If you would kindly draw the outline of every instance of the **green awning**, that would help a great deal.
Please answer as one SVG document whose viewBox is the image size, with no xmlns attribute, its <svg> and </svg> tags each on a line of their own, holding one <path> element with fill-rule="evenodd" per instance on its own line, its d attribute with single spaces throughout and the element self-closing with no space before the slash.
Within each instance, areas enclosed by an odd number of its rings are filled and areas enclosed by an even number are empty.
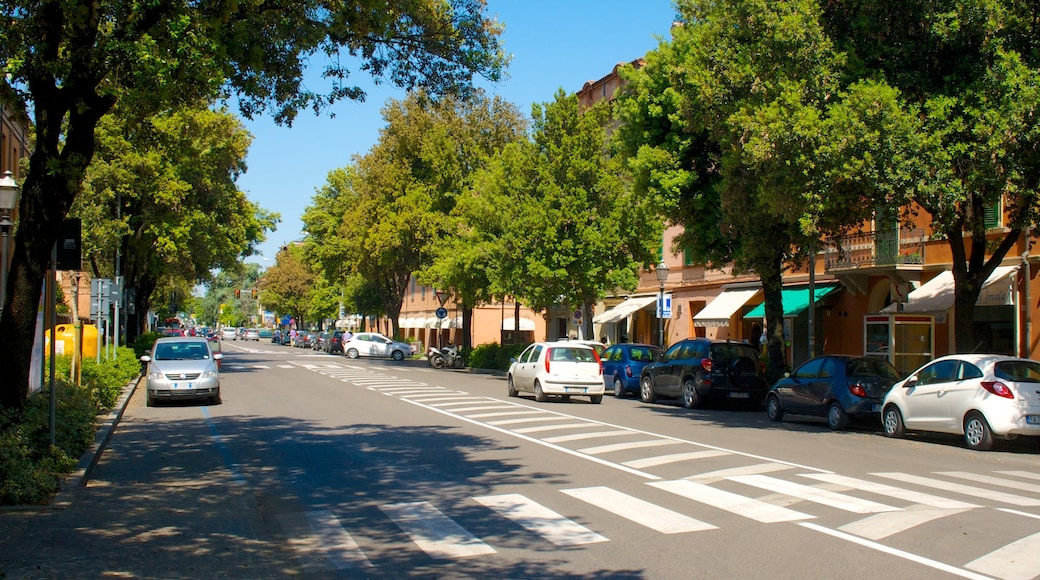
<svg viewBox="0 0 1040 580">
<path fill-rule="evenodd" d="M 782 289 L 782 300 L 784 311 L 783 317 L 793 317 L 799 315 L 809 307 L 809 288 L 800 288 L 798 289 Z M 819 300 L 839 288 L 838 285 L 815 286 L 815 298 L 814 302 Z M 743 316 L 745 318 L 761 318 L 765 316 L 765 306 L 763 302 Z"/>
</svg>

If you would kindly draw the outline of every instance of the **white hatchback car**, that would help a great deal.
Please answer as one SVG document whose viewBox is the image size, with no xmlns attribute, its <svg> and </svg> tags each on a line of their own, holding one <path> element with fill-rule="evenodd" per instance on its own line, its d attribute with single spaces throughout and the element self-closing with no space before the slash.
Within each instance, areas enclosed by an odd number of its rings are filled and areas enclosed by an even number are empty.
<svg viewBox="0 0 1040 580">
<path fill-rule="evenodd" d="M 343 351 L 348 358 L 357 358 L 361 356 L 388 357 L 399 361 L 412 356 L 412 350 L 409 344 L 393 340 L 379 333 L 369 332 L 363 332 L 355 334 L 343 344 Z"/>
<path fill-rule="evenodd" d="M 602 402 L 605 387 L 602 376 L 603 368 L 598 354 L 593 347 L 572 341 L 540 342 L 531 344 L 512 362 L 507 375 L 508 396 L 515 397 L 521 392 L 533 392 L 537 401 L 544 402 L 552 395 L 568 399 L 572 395 L 588 396 L 593 405 Z"/>
<path fill-rule="evenodd" d="M 1013 438 L 1019 435 L 1040 436 L 1040 361 L 990 354 L 962 354 L 941 357 L 926 364 L 901 381 L 894 384 L 882 403 L 882 421 L 885 434 L 891 437 L 901 437 L 907 429 L 963 435 L 969 449 L 984 450 L 991 448 L 995 437 Z"/>
</svg>

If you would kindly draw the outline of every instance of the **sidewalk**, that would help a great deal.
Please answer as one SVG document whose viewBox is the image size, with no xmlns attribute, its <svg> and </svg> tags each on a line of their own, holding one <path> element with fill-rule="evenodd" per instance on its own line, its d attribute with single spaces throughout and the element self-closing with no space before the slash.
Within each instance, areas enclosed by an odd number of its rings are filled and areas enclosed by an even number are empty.
<svg viewBox="0 0 1040 580">
<path fill-rule="evenodd" d="M 135 418 L 135 410 L 145 407 L 143 390 L 129 387 L 99 433 L 95 445 L 81 460 L 80 471 L 72 475 L 50 506 L 0 510 L 0 578 L 92 578 L 110 576 L 145 578 L 271 578 L 292 575 L 293 559 L 278 542 L 272 541 L 256 498 L 248 487 L 236 483 L 220 460 L 199 453 L 199 446 L 187 443 L 199 434 L 187 433 L 180 444 L 170 445 L 171 431 L 154 429 L 154 424 Z"/>
</svg>

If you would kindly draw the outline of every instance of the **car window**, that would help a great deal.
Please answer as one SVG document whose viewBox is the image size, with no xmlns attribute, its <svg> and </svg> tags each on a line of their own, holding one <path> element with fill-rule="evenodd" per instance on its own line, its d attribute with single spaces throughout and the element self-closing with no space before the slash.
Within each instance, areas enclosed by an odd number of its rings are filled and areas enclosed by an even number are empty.
<svg viewBox="0 0 1040 580">
<path fill-rule="evenodd" d="M 957 377 L 958 380 L 963 380 L 980 378 L 984 375 L 979 368 L 973 364 L 965 361 L 962 361 L 958 370 Z"/>
<path fill-rule="evenodd" d="M 676 360 L 679 356 L 681 352 L 685 349 L 687 343 L 680 342 L 674 345 L 667 350 L 664 356 L 664 360 Z"/>
<path fill-rule="evenodd" d="M 541 353 L 543 349 L 543 345 L 535 345 L 530 354 L 529 359 L 530 362 L 537 362 L 540 358 Z"/>
<path fill-rule="evenodd" d="M 820 378 L 834 378 L 838 373 L 838 361 L 832 357 L 823 358 L 823 363 L 821 367 Z"/>
<path fill-rule="evenodd" d="M 607 348 L 604 352 L 601 359 L 605 362 L 610 362 L 615 361 L 615 358 L 620 361 L 620 348 L 615 346 Z"/>
<path fill-rule="evenodd" d="M 717 344 L 713 345 L 712 359 L 731 360 L 743 357 L 755 358 L 757 355 L 757 351 L 747 345 L 735 343 L 731 344 L 726 343 L 722 344 Z"/>
<path fill-rule="evenodd" d="M 632 361 L 639 362 L 649 362 L 653 361 L 654 355 L 648 347 L 632 347 L 630 350 L 629 356 Z"/>
<path fill-rule="evenodd" d="M 795 371 L 793 375 L 795 378 L 808 379 L 818 377 L 824 360 L 823 358 L 817 358 L 806 362 Z"/>
<path fill-rule="evenodd" d="M 568 347 L 552 347 L 547 354 L 551 361 L 588 362 L 595 362 L 595 352 L 591 349 Z"/>
<path fill-rule="evenodd" d="M 994 375 L 1000 379 L 1019 382 L 1040 383 L 1040 363 L 1032 361 L 1002 361 L 996 363 L 994 367 Z"/>
<path fill-rule="evenodd" d="M 945 360 L 933 364 L 921 370 L 917 375 L 918 379 L 917 384 L 924 385 L 934 384 L 952 381 L 958 368 L 960 361 L 954 360 Z"/>
</svg>

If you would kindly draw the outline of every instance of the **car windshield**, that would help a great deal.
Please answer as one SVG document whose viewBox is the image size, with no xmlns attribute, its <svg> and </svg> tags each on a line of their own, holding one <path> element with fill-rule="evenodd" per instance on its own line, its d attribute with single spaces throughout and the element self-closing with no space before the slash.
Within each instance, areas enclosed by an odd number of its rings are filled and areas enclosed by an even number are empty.
<svg viewBox="0 0 1040 580">
<path fill-rule="evenodd" d="M 590 348 L 558 347 L 553 347 L 548 354 L 549 360 L 554 361 L 589 362 L 596 362 L 594 351 Z"/>
<path fill-rule="evenodd" d="M 209 358 L 207 345 L 203 342 L 186 342 L 184 343 L 169 343 L 157 345 L 154 354 L 154 360 L 201 360 Z"/>
<path fill-rule="evenodd" d="M 1019 382 L 1040 383 L 1040 363 L 1032 361 L 1002 361 L 996 363 L 994 367 L 994 376 L 999 379 Z"/>
<path fill-rule="evenodd" d="M 712 346 L 712 357 L 717 359 L 728 360 L 743 357 L 755 358 L 758 352 L 748 345 L 740 344 L 717 344 Z"/>
<path fill-rule="evenodd" d="M 898 380 L 901 377 L 893 366 L 885 361 L 878 359 L 864 358 L 858 359 L 851 359 L 846 362 L 846 375 L 851 376 L 873 376 Z"/>
</svg>

